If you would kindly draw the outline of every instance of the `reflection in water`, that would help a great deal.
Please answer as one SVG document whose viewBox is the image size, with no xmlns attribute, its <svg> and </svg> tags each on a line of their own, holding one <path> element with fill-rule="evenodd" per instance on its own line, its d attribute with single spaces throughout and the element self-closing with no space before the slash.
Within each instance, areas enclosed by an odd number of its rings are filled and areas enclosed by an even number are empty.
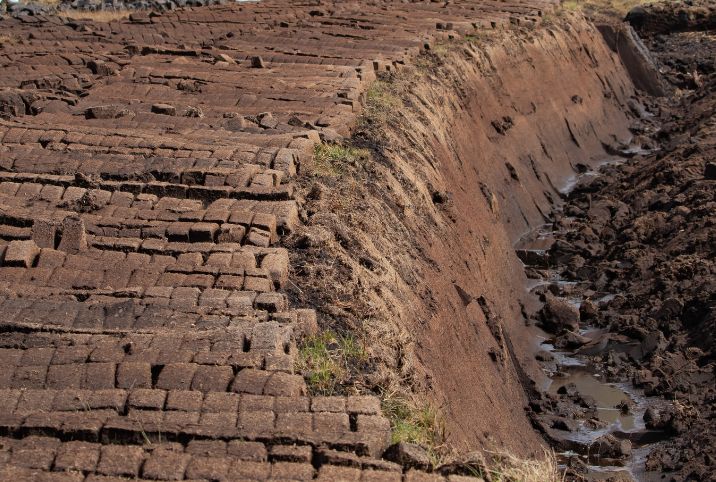
<svg viewBox="0 0 716 482">
<path fill-rule="evenodd" d="M 564 195 L 570 194 L 578 184 L 587 182 L 588 180 L 596 178 L 601 175 L 599 171 L 600 168 L 611 165 L 619 165 L 625 162 L 624 158 L 618 157 L 613 158 L 609 158 L 599 163 L 591 170 L 581 173 L 576 173 L 570 176 L 565 182 L 562 188 L 559 189 L 559 192 Z M 632 152 L 637 153 L 637 150 Z"/>
<path fill-rule="evenodd" d="M 580 394 L 590 396 L 596 401 L 597 415 L 600 420 L 609 424 L 609 431 L 617 430 L 628 431 L 638 428 L 636 423 L 635 416 L 631 411 L 625 414 L 616 406 L 624 400 L 634 402 L 629 394 L 614 384 L 606 383 L 585 369 L 571 368 L 566 377 L 555 379 L 549 389 L 550 393 L 556 394 L 559 387 L 573 383 Z"/>
<path fill-rule="evenodd" d="M 641 436 L 648 432 L 642 419 L 648 402 L 640 390 L 636 390 L 630 383 L 608 383 L 590 365 L 588 357 L 611 351 L 625 353 L 636 360 L 641 357 L 638 343 L 616 337 L 603 328 L 583 327 L 578 334 L 594 342 L 576 351 L 557 350 L 550 342 L 554 337 L 533 324 L 525 328 L 534 343 L 535 353 L 545 351 L 551 354 L 552 361 L 545 361 L 543 376 L 535 380 L 538 388 L 556 395 L 560 387 L 573 383 L 577 393 L 585 398 L 590 397 L 595 401 L 597 417 L 601 425 L 582 421 L 578 428 L 567 435 L 567 439 L 588 446 L 597 439 L 608 434 L 632 440 L 635 444 L 631 457 L 621 461 L 608 461 L 603 465 L 593 465 L 595 461 L 585 459 L 589 469 L 584 478 L 589 481 L 604 480 L 617 476 L 641 480 L 650 480 L 644 471 L 644 462 L 651 442 Z M 553 224 L 545 224 L 525 233 L 513 246 L 526 266 L 530 266 L 539 273 L 540 278 L 527 280 L 526 290 L 533 292 L 550 285 L 558 289 L 562 297 L 579 309 L 581 298 L 570 296 L 576 283 L 563 279 L 559 270 L 550 264 L 548 252 L 556 237 Z M 567 194 L 580 182 L 587 182 L 600 174 L 596 170 L 573 175 L 560 192 Z M 610 302 L 616 295 L 609 293 L 594 293 L 592 301 L 598 305 Z M 620 164 L 624 159 L 610 158 L 598 165 Z M 575 452 L 559 453 L 560 460 L 566 462 Z M 617 406 L 627 402 L 629 410 L 625 413 Z M 600 339 L 605 342 L 597 344 Z"/>
</svg>

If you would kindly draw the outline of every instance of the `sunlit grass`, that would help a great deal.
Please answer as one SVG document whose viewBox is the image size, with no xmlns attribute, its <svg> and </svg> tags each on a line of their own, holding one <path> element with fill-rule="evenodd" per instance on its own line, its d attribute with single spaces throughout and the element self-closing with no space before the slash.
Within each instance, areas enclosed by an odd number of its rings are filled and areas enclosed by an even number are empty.
<svg viewBox="0 0 716 482">
<path fill-rule="evenodd" d="M 338 335 L 330 331 L 325 331 L 314 336 L 304 339 L 300 346 L 296 364 L 297 372 L 302 373 L 312 394 L 317 395 L 333 395 L 339 392 L 341 384 L 346 383 L 350 377 L 350 365 L 365 361 L 367 354 L 361 343 L 351 335 Z"/>
<path fill-rule="evenodd" d="M 381 129 L 388 123 L 388 119 L 397 111 L 403 107 L 403 103 L 399 96 L 394 92 L 393 87 L 389 82 L 378 80 L 371 84 L 366 94 L 365 110 L 361 119 L 361 124 L 365 127 L 371 127 L 374 129 Z"/>
<path fill-rule="evenodd" d="M 313 165 L 311 169 L 312 173 L 317 176 L 336 177 L 342 174 L 345 164 L 353 164 L 367 158 L 370 154 L 369 150 L 332 144 L 317 144 L 314 149 L 314 154 Z"/>
<path fill-rule="evenodd" d="M 434 465 L 438 465 L 445 451 L 446 434 L 444 422 L 438 410 L 433 405 L 418 403 L 394 392 L 385 392 L 382 396 L 382 413 L 391 421 L 392 435 L 392 443 L 404 442 L 417 444 L 423 446 L 428 452 Z"/>
<path fill-rule="evenodd" d="M 565 479 L 565 472 L 559 468 L 555 454 L 551 451 L 545 451 L 542 459 L 526 459 L 507 452 L 490 453 L 492 460 L 488 461 L 490 468 L 488 469 L 489 475 L 489 480 L 496 482 L 563 482 Z"/>
<path fill-rule="evenodd" d="M 125 19 L 129 17 L 130 12 L 126 10 L 116 10 L 112 9 L 95 11 L 73 10 L 69 9 L 58 13 L 58 16 L 70 19 L 79 20 L 88 20 L 96 22 L 101 22 L 105 23 L 113 21 Z"/>
</svg>

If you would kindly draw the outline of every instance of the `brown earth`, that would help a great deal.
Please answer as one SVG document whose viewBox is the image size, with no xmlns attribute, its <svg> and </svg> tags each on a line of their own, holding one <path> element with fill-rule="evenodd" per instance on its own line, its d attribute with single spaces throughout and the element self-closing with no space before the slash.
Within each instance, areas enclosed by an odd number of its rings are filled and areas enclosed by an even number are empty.
<svg viewBox="0 0 716 482">
<path fill-rule="evenodd" d="M 554 4 L 398 3 L 329 3 L 318 6 L 263 2 L 251 5 L 181 10 L 164 14 L 136 12 L 127 19 L 103 23 L 44 16 L 4 17 L 0 62 L 0 101 L 2 293 L 1 462 L 3 479 L 59 478 L 74 480 L 121 476 L 155 479 L 292 478 L 416 480 L 424 476 L 399 456 L 400 465 L 379 459 L 390 442 L 390 421 L 381 415 L 380 400 L 358 386 L 345 396 L 311 396 L 302 375 L 295 372 L 299 338 L 316 332 L 315 304 L 289 305 L 285 288 L 302 284 L 300 277 L 288 278 L 301 258 L 288 239 L 303 229 L 299 215 L 305 209 L 301 191 L 317 142 L 350 134 L 372 79 L 415 61 L 421 50 L 447 35 L 460 36 L 487 31 L 509 38 L 518 23 L 534 29 Z M 523 415 L 520 385 L 514 382 L 495 399 L 515 407 L 516 430 L 540 445 Z M 452 465 L 433 477 L 437 481 L 457 469 Z M 395 346 L 392 337 L 375 347 Z"/>
<path fill-rule="evenodd" d="M 443 415 L 448 445 L 457 453 L 482 448 L 539 457 L 545 444 L 525 412 L 539 372 L 524 315 L 537 308 L 524 289 L 526 278 L 512 245 L 523 233 L 543 224 L 562 198 L 558 190 L 571 176 L 626 142 L 634 118 L 633 85 L 618 57 L 584 18 L 561 14 L 552 2 L 324 2 L 313 5 L 276 2 L 133 14 L 127 19 L 105 23 L 40 16 L 3 17 L 0 56 L 0 207 L 1 283 L 0 470 L 4 479 L 102 480 L 103 475 L 161 479 L 286 478 L 339 480 L 454 480 L 467 470 L 450 464 L 430 476 L 384 451 L 391 442 L 391 421 L 381 414 L 381 401 L 398 392 L 430 402 Z M 357 336 L 370 356 L 332 396 L 315 396 L 296 367 L 300 340 L 319 328 Z M 320 141 L 368 149 L 354 158 L 319 159 Z"/>
<path fill-rule="evenodd" d="M 574 169 L 569 162 L 577 158 L 587 163 L 604 155 L 602 143 L 614 143 L 616 133 L 626 133 L 626 105 L 631 87 L 622 68 L 591 26 L 578 22 L 570 29 L 559 27 L 491 40 L 487 46 L 480 41 L 436 44 L 417 66 L 387 77 L 384 88 L 392 102 L 385 117 L 364 125 L 356 140 L 377 148 L 379 159 L 362 161 L 360 166 L 341 166 L 344 172 L 340 179 L 322 178 L 305 190 L 323 192 L 320 199 L 310 199 L 306 206 L 307 226 L 297 231 L 297 245 L 328 231 L 338 242 L 307 248 L 300 264 L 314 265 L 314 260 L 330 252 L 329 266 L 340 266 L 340 270 L 303 270 L 296 275 L 319 288 L 314 292 L 295 292 L 295 297 L 312 301 L 346 329 L 364 331 L 375 354 L 389 370 L 376 370 L 365 382 L 370 386 L 392 387 L 406 381 L 420 391 L 426 391 L 445 415 L 449 441 L 459 449 L 480 446 L 508 447 L 525 455 L 539 453 L 542 444 L 529 427 L 523 408 L 527 402 L 524 391 L 532 389 L 526 375 L 536 373 L 531 340 L 525 335 L 522 303 L 531 303 L 523 288 L 526 279 L 511 244 L 524 232 L 545 222 L 545 215 L 560 198 L 556 189 Z M 555 88 L 533 91 L 523 89 L 529 76 Z M 351 202 L 337 209 L 335 198 Z"/>
</svg>

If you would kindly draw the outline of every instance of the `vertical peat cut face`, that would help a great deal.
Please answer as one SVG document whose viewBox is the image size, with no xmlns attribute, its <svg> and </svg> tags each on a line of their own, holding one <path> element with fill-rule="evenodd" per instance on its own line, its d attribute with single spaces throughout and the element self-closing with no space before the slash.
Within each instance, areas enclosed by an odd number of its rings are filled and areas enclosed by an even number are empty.
<svg viewBox="0 0 716 482">
<path fill-rule="evenodd" d="M 428 122 L 418 129 L 437 169 L 423 172 L 432 190 L 446 193 L 447 203 L 437 204 L 437 226 L 420 239 L 435 266 L 424 279 L 438 303 L 418 332 L 419 356 L 431 374 L 438 401 L 448 415 L 448 426 L 456 444 L 506 445 L 521 451 L 534 450 L 536 444 L 523 415 L 527 379 L 521 366 L 530 371 L 529 337 L 525 335 L 521 304 L 525 301 L 522 291 L 522 268 L 511 246 L 522 233 L 547 221 L 545 216 L 559 200 L 559 188 L 575 173 L 578 162 L 599 161 L 605 154 L 602 145 L 626 134 L 624 106 L 630 92 L 629 80 L 592 28 L 576 23 L 570 31 L 556 30 L 554 35 L 544 32 L 531 39 L 511 39 L 499 46 L 487 49 L 473 59 L 459 49 L 436 71 L 459 85 L 457 91 L 437 75 L 426 89 L 416 86 L 413 94 L 426 96 L 435 111 L 423 110 Z"/>
<path fill-rule="evenodd" d="M 607 148 L 629 139 L 627 105 L 634 89 L 617 55 L 608 48 L 598 31 L 581 18 L 561 16 L 549 19 L 549 27 L 532 30 L 511 30 L 480 37 L 452 38 L 431 42 L 410 67 L 380 77 L 366 94 L 366 110 L 355 135 L 355 144 L 368 150 L 346 162 L 329 164 L 341 173 L 326 173 L 326 165 L 314 166 L 314 182 L 306 185 L 306 225 L 293 242 L 303 244 L 304 267 L 321 252 L 337 268 L 319 273 L 302 270 L 295 275 L 324 287 L 327 282 L 338 295 L 329 300 L 319 289 L 293 293 L 296 297 L 316 304 L 333 326 L 363 334 L 373 362 L 361 382 L 389 393 L 407 386 L 428 399 L 440 413 L 449 445 L 462 451 L 476 447 L 506 448 L 522 455 L 539 455 L 543 442 L 524 413 L 529 393 L 535 390 L 530 379 L 537 374 L 533 336 L 527 333 L 524 313 L 532 308 L 522 264 L 515 255 L 514 245 L 523 234 L 545 223 L 551 210 L 561 203 L 561 191 L 582 170 L 607 158 Z M 332 231 L 339 242 L 320 240 Z"/>
</svg>

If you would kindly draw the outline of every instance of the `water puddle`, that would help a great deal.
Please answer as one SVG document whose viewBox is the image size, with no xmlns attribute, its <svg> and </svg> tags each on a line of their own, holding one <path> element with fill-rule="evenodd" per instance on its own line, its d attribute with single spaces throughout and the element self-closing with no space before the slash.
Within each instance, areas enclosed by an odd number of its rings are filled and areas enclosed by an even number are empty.
<svg viewBox="0 0 716 482">
<path fill-rule="evenodd" d="M 604 167 L 609 166 L 615 166 L 625 163 L 626 159 L 619 157 L 612 157 L 596 163 L 593 168 L 580 173 L 576 173 L 567 178 L 563 186 L 558 191 L 563 195 L 568 195 L 577 186 L 588 182 L 600 176 L 599 170 Z M 635 155 L 638 153 L 648 153 L 640 148 L 632 147 L 627 151 L 631 155 Z"/>
<path fill-rule="evenodd" d="M 595 407 L 593 416 L 578 420 L 576 428 L 563 434 L 564 439 L 580 447 L 589 447 L 603 436 L 612 435 L 619 439 L 631 441 L 632 447 L 631 456 L 622 460 L 608 459 L 600 460 L 585 454 L 583 450 L 566 451 L 558 454 L 559 460 L 566 464 L 573 457 L 578 457 L 588 468 L 586 480 L 604 480 L 619 473 L 641 482 L 650 443 L 662 440 L 663 432 L 647 430 L 643 419 L 646 409 L 650 406 L 642 391 L 634 388 L 629 382 L 609 382 L 590 362 L 589 357 L 579 353 L 580 350 L 559 350 L 550 343 L 552 336 L 533 325 L 530 329 L 534 337 L 536 350 L 550 353 L 552 359 L 543 365 L 546 377 L 538 384 L 541 391 L 557 396 L 574 393 Z M 595 328 L 587 328 L 579 331 L 582 336 L 594 340 L 604 337 L 606 330 Z M 600 354 L 613 350 L 624 350 L 626 344 L 609 342 L 599 349 Z"/>
<path fill-rule="evenodd" d="M 596 403 L 597 418 L 608 426 L 601 430 L 588 430 L 584 433 L 575 432 L 575 440 L 582 441 L 591 441 L 608 432 L 617 430 L 622 431 L 632 431 L 636 429 L 645 429 L 643 422 L 638 416 L 640 411 L 642 416 L 646 407 L 633 407 L 637 402 L 635 394 L 622 384 L 606 383 L 598 373 L 593 373 L 583 363 L 582 365 L 571 365 L 564 377 L 554 377 L 548 391 L 555 394 L 562 388 L 572 384 L 580 395 L 593 398 Z M 625 410 L 616 407 L 625 402 L 629 410 Z"/>
<path fill-rule="evenodd" d="M 541 391 L 556 397 L 569 397 L 589 402 L 589 415 L 574 420 L 575 425 L 560 436 L 575 448 L 558 454 L 561 461 L 566 463 L 576 456 L 587 467 L 586 480 L 604 480 L 619 474 L 641 481 L 645 479 L 644 465 L 650 444 L 660 439 L 662 433 L 646 430 L 643 418 L 648 405 L 646 397 L 629 383 L 608 381 L 591 362 L 592 357 L 614 352 L 624 353 L 637 361 L 642 356 L 640 343 L 611 334 L 604 328 L 584 326 L 576 333 L 585 344 L 573 350 L 555 348 L 555 337 L 535 326 L 529 326 L 528 332 L 534 341 L 535 351 L 542 362 L 545 377 L 537 382 Z M 572 295 L 577 283 L 561 279 L 559 270 L 550 265 L 549 248 L 554 243 L 556 234 L 549 223 L 524 234 L 513 247 L 530 274 L 526 287 L 529 292 L 550 290 L 578 309 L 582 301 L 581 297 Z M 631 442 L 631 456 L 621 459 L 597 459 L 589 455 L 589 447 L 598 439 L 607 435 Z M 597 170 L 589 170 L 571 177 L 560 192 L 567 194 L 578 185 L 600 175 Z M 617 294 L 599 293 L 589 298 L 597 305 L 609 303 Z M 598 168 L 623 163 L 624 158 L 610 158 L 598 164 Z"/>
</svg>

